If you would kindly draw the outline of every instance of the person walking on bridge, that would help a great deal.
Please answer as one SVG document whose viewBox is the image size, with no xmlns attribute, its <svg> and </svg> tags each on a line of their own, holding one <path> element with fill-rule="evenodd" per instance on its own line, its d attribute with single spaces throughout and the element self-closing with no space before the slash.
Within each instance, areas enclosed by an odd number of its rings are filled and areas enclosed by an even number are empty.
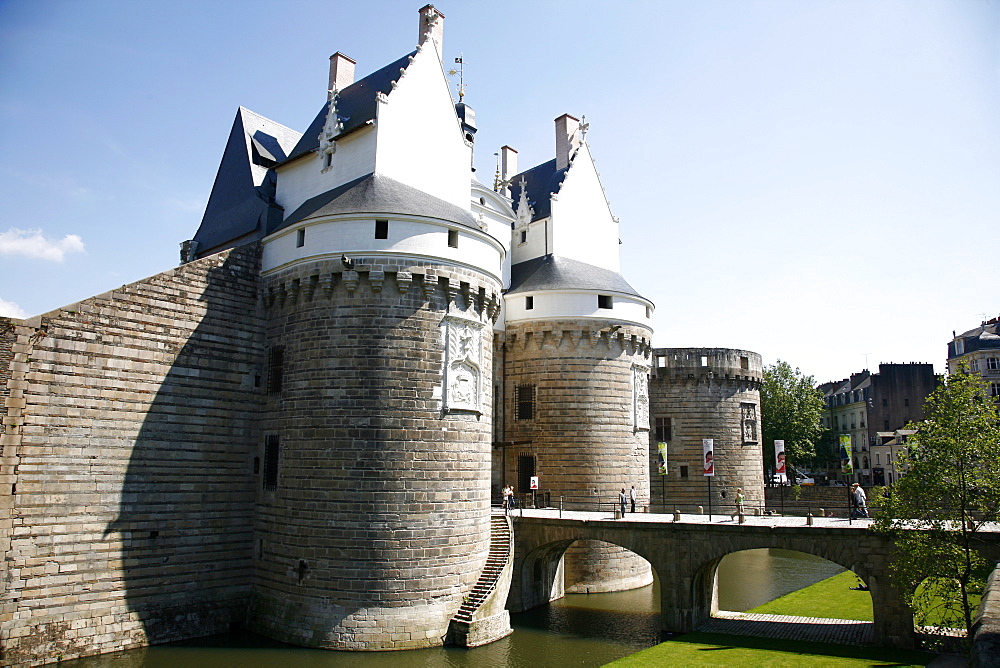
<svg viewBox="0 0 1000 668">
<path fill-rule="evenodd" d="M 736 517 L 744 515 L 744 506 L 745 496 L 741 488 L 737 488 L 735 498 L 735 512 L 731 515 L 731 519 L 736 519 Z"/>
<path fill-rule="evenodd" d="M 627 497 L 625 488 L 622 488 L 619 497 L 620 508 L 621 512 L 621 516 L 624 517 L 626 510 L 626 505 Z"/>
<path fill-rule="evenodd" d="M 852 508 L 851 515 L 852 519 L 863 518 L 869 517 L 866 505 L 867 500 L 865 490 L 856 482 L 852 484 Z"/>
<path fill-rule="evenodd" d="M 631 488 L 629 493 L 631 505 L 631 512 L 634 513 L 636 512 L 636 508 L 637 494 L 634 484 Z"/>
</svg>

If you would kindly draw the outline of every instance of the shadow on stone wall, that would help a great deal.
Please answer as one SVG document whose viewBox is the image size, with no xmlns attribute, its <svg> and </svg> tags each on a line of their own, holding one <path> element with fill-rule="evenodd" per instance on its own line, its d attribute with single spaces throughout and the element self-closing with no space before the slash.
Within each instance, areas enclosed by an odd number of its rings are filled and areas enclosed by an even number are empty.
<svg viewBox="0 0 1000 668">
<path fill-rule="evenodd" d="M 109 359 L 108 376 L 121 375 L 121 422 L 111 419 L 91 427 L 111 439 L 130 419 L 141 420 L 121 487 L 119 514 L 105 529 L 105 539 L 119 539 L 129 615 L 125 623 L 141 620 L 142 629 L 133 628 L 127 645 L 150 644 L 222 632 L 244 617 L 251 585 L 254 485 L 253 457 L 258 447 L 256 423 L 261 394 L 260 379 L 264 337 L 257 305 L 258 249 L 254 244 L 185 265 L 145 281 L 118 313 L 138 330 L 120 342 L 134 357 L 123 368 Z M 176 354 L 161 383 L 151 356 L 163 351 Z M 129 413 L 141 407 L 147 392 L 154 394 L 143 414 L 131 419 Z M 116 447 L 129 447 L 126 437 Z"/>
</svg>

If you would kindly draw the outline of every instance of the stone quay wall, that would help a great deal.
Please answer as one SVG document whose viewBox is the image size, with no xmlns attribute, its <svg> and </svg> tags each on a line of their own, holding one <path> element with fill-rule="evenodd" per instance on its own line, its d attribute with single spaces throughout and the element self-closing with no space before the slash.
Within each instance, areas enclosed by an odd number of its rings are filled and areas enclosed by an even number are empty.
<svg viewBox="0 0 1000 668">
<path fill-rule="evenodd" d="M 650 381 L 650 408 L 652 428 L 649 433 L 651 506 L 656 512 L 669 512 L 676 508 L 689 512 L 696 506 L 708 507 L 709 484 L 703 469 L 703 439 L 713 438 L 715 474 L 711 480 L 711 501 L 714 512 L 731 513 L 736 509 L 733 502 L 737 488 L 742 488 L 746 498 L 746 509 L 764 504 L 764 488 L 760 420 L 760 388 L 763 376 L 763 365 L 760 355 L 751 351 L 719 348 L 669 348 L 653 350 L 653 369 Z M 657 446 L 657 418 L 670 420 L 665 474 L 661 476 Z"/>
<path fill-rule="evenodd" d="M 253 455 L 258 439 L 255 421 L 263 337 L 258 310 L 258 247 L 253 245 L 215 255 L 20 323 L 0 335 L 6 369 L 0 481 L 0 538 L 5 571 L 0 590 L 0 642 L 3 665 L 32 665 L 223 631 L 243 616 L 249 596 L 252 564 Z"/>
<path fill-rule="evenodd" d="M 580 320 L 508 323 L 504 344 L 506 439 L 516 445 L 507 449 L 505 479 L 517 488 L 519 457 L 533 457 L 541 489 L 553 499 L 563 495 L 568 507 L 616 503 L 620 489 L 636 488 L 639 506 L 648 505 L 648 379 L 651 331 L 634 325 L 612 325 L 605 320 Z M 567 591 L 617 591 L 652 583 L 652 573 L 645 561 L 619 547 L 583 541 L 566 551 L 565 572 Z M 516 405 L 521 392 L 533 392 L 533 407 L 530 419 Z"/>
<path fill-rule="evenodd" d="M 394 650 L 442 645 L 450 622 L 486 565 L 490 540 L 490 453 L 492 417 L 492 324 L 499 314 L 500 284 L 486 275 L 453 266 L 371 257 L 356 259 L 354 269 L 345 269 L 339 258 L 304 264 L 264 278 L 268 348 L 282 350 L 282 388 L 267 395 L 262 430 L 265 441 L 277 438 L 279 459 L 273 489 L 258 490 L 254 596 L 248 626 L 268 636 L 297 644 L 335 649 Z"/>
</svg>

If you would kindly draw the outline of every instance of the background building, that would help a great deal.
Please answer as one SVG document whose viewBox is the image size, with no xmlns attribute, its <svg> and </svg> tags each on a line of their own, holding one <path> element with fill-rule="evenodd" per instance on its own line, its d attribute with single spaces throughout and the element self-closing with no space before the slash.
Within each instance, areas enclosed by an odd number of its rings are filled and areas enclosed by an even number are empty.
<svg viewBox="0 0 1000 668">
<path fill-rule="evenodd" d="M 948 347 L 948 372 L 954 373 L 964 366 L 967 371 L 978 374 L 987 382 L 991 396 L 1000 406 L 1000 318 L 993 318 L 983 322 L 978 327 L 954 336 Z"/>
</svg>

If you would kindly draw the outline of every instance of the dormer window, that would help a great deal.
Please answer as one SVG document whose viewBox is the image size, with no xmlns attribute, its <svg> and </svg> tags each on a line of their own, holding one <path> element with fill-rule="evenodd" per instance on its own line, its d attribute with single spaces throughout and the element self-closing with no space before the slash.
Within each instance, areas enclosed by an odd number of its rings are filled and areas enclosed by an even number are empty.
<svg viewBox="0 0 1000 668">
<path fill-rule="evenodd" d="M 452 248 L 457 248 L 458 246 L 459 235 L 458 230 L 448 230 L 448 246 Z"/>
<path fill-rule="evenodd" d="M 325 153 L 323 159 L 323 169 L 327 169 L 331 168 L 332 164 L 332 153 Z"/>
<path fill-rule="evenodd" d="M 526 296 L 525 301 L 525 309 L 528 310 L 532 310 L 533 308 L 533 296 Z"/>
<path fill-rule="evenodd" d="M 598 309 L 613 309 L 613 299 L 611 295 L 598 295 Z"/>
<path fill-rule="evenodd" d="M 296 240 L 296 247 L 303 247 L 305 242 L 305 235 L 306 231 L 303 227 L 297 231 Z"/>
<path fill-rule="evenodd" d="M 527 233 L 525 229 L 520 232 L 520 243 L 522 244 L 526 242 L 526 237 Z"/>
<path fill-rule="evenodd" d="M 388 220 L 375 220 L 375 239 L 388 239 Z"/>
</svg>

